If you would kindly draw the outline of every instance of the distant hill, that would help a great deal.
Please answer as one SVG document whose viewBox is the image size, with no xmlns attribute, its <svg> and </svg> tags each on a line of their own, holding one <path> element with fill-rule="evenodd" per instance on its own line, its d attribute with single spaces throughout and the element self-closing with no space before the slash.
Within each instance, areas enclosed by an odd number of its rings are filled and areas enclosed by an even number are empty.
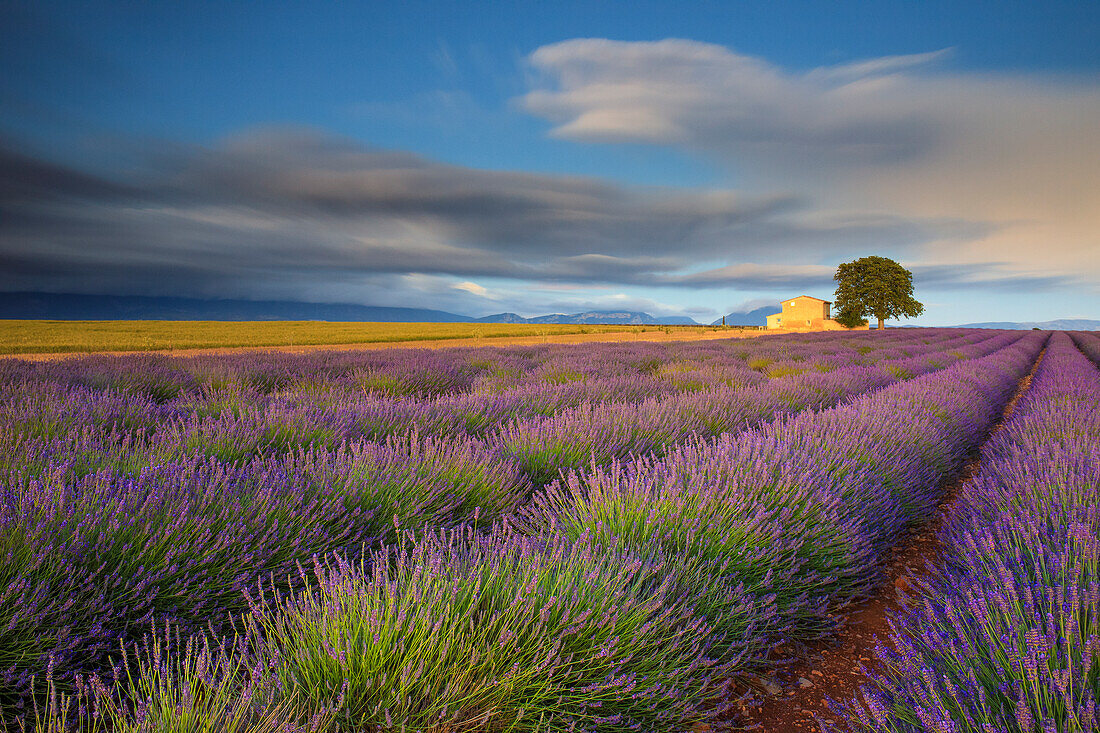
<svg viewBox="0 0 1100 733">
<path fill-rule="evenodd" d="M 1070 330 L 1089 331 L 1100 330 L 1100 320 L 1084 319 L 1058 319 L 1044 322 L 988 322 L 961 324 L 958 328 L 982 328 L 1016 330 L 1029 330 L 1035 328 L 1046 330 Z"/>
<path fill-rule="evenodd" d="M 190 298 L 62 294 L 34 292 L 0 293 L 0 319 L 85 320 L 200 320 L 233 321 L 308 320 L 343 322 L 470 322 L 493 323 L 688 325 L 699 325 L 688 317 L 656 317 L 643 312 L 621 311 L 592 311 L 570 315 L 556 314 L 527 318 L 509 312 L 479 318 L 431 309 L 373 306 L 343 303 L 313 303 L 289 301 L 213 300 Z"/>
<path fill-rule="evenodd" d="M 700 325 L 689 317 L 656 317 L 644 312 L 622 311 L 589 311 L 570 315 L 560 314 L 554 314 L 529 318 L 524 322 L 542 324 L 618 324 L 641 325 Z"/>
<path fill-rule="evenodd" d="M 478 323 L 527 323 L 527 319 L 514 313 L 513 312 L 495 314 L 475 319 Z"/>
<path fill-rule="evenodd" d="M 553 314 L 528 318 L 522 317 L 514 313 L 502 313 L 474 319 L 479 322 L 490 323 L 572 324 L 615 324 L 638 325 L 699 325 L 695 320 L 681 316 L 656 317 L 644 312 L 622 311 L 590 311 L 574 314 Z"/>
<path fill-rule="evenodd" d="M 750 311 L 736 312 L 732 312 L 726 316 L 726 325 L 733 326 L 758 326 L 762 327 L 767 325 L 766 316 L 781 312 L 781 307 L 777 304 L 773 306 L 764 306 Z M 721 325 L 723 320 L 719 319 L 709 325 Z"/>
</svg>

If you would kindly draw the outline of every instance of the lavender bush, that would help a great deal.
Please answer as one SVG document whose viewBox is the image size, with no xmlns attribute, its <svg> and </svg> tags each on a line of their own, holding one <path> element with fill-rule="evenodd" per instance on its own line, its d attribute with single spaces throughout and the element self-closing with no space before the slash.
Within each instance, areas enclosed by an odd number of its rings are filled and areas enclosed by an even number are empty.
<svg viewBox="0 0 1100 733">
<path fill-rule="evenodd" d="M 675 554 L 642 556 L 608 550 L 583 540 L 533 539 L 498 530 L 484 537 L 469 530 L 429 536 L 351 564 L 338 556 L 302 572 L 307 590 L 291 597 L 275 592 L 256 598 L 251 627 L 276 669 L 282 688 L 322 710 L 344 700 L 339 712 L 345 730 L 682 730 L 704 716 L 699 704 L 716 694 L 730 667 L 714 660 L 730 651 L 718 647 L 706 618 L 694 612 L 685 598 L 703 579 Z M 752 602 L 740 599 L 742 617 L 752 619 Z M 749 620 L 743 644 L 755 644 Z"/>
<path fill-rule="evenodd" d="M 216 644 L 202 636 L 182 637 L 178 630 L 167 627 L 160 633 L 148 636 L 129 649 L 122 647 L 122 660 L 106 681 L 95 675 L 78 681 L 76 692 L 64 693 L 49 683 L 46 703 L 18 723 L 21 733 L 66 733 L 75 729 L 83 733 L 259 733 L 317 733 L 331 729 L 334 713 L 332 708 L 307 715 L 296 703 L 293 696 L 276 689 L 276 678 L 262 660 L 257 660 L 238 638 L 230 641 L 222 637 Z"/>
<path fill-rule="evenodd" d="M 194 626 L 224 620 L 225 614 L 244 607 L 243 590 L 269 574 L 292 575 L 297 561 L 339 549 L 379 544 L 396 538 L 394 524 L 410 529 L 454 526 L 479 513 L 487 523 L 515 509 L 531 489 L 518 468 L 474 442 L 411 438 L 379 444 L 349 444 L 333 451 L 316 448 L 277 458 L 263 456 L 243 466 L 228 466 L 203 456 L 144 468 L 134 476 L 106 470 L 75 476 L 63 465 L 42 477 L 10 484 L 0 520 L 0 673 L 0 702 L 24 690 L 47 657 L 53 658 L 61 680 L 95 665 L 122 640 L 163 618 Z"/>
<path fill-rule="evenodd" d="M 346 730 L 457 729 L 479 725 L 516 729 L 677 729 L 718 712 L 718 681 L 762 665 L 776 639 L 827 630 L 826 608 L 865 589 L 896 532 L 927 515 L 942 481 L 983 434 L 1043 337 L 956 330 L 900 330 L 881 334 L 824 333 L 721 342 L 240 355 L 178 359 L 93 357 L 49 364 L 0 359 L 0 703 L 5 716 L 45 730 L 88 729 L 107 719 L 112 730 L 197 730 L 238 725 L 294 730 L 316 718 Z M 236 644 L 221 641 L 242 619 L 247 627 Z M 50 705 L 49 690 L 76 707 Z"/>
<path fill-rule="evenodd" d="M 626 465 L 573 474 L 536 495 L 522 514 L 521 525 L 529 532 L 563 533 L 569 537 L 592 536 L 611 545 L 638 550 L 655 546 L 699 559 L 725 581 L 738 583 L 757 597 L 774 600 L 779 612 L 773 622 L 782 630 L 794 622 L 802 633 L 830 628 L 824 611 L 828 604 L 859 593 L 874 579 L 880 553 L 905 526 L 926 516 L 937 500 L 942 483 L 984 435 L 1041 346 L 1042 337 L 1030 336 L 1000 352 L 875 393 L 833 410 L 803 414 L 736 435 L 727 434 L 714 441 L 695 441 L 660 458 L 643 458 Z"/>
<path fill-rule="evenodd" d="M 823 408 L 896 381 L 898 374 L 921 374 L 938 367 L 938 363 L 919 365 L 907 357 L 905 365 L 894 374 L 883 368 L 853 367 L 824 374 L 816 373 L 776 381 L 750 389 L 729 388 L 685 393 L 638 403 L 585 404 L 547 419 L 514 420 L 488 441 L 519 461 L 537 485 L 556 479 L 563 470 L 578 470 L 593 461 L 598 464 L 646 453 L 659 453 L 692 437 L 705 437 L 741 430 L 774 418 L 812 408 Z M 989 353 L 1010 344 L 1017 336 L 993 336 L 971 346 L 967 354 L 960 352 L 958 358 L 969 358 Z"/>
<path fill-rule="evenodd" d="M 885 669 L 848 709 L 849 722 L 860 731 L 1091 731 L 1100 728 L 1100 545 L 1100 460 L 1100 374 L 1064 334 L 1055 334 L 1034 380 L 1009 422 L 983 449 L 982 471 L 964 486 L 959 513 L 943 531 L 944 555 L 930 581 L 921 584 L 919 601 L 892 621 L 891 646 L 878 649 Z"/>
</svg>

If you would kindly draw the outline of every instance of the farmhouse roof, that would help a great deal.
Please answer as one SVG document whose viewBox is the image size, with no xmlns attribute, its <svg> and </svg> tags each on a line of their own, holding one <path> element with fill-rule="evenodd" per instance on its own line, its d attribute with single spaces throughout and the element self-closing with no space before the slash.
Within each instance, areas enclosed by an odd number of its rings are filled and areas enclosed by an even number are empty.
<svg viewBox="0 0 1100 733">
<path fill-rule="evenodd" d="M 802 298 L 806 298 L 817 301 L 825 303 L 832 303 L 832 301 L 829 301 L 818 298 L 812 296 L 804 295 L 800 295 L 793 299 Z"/>
</svg>

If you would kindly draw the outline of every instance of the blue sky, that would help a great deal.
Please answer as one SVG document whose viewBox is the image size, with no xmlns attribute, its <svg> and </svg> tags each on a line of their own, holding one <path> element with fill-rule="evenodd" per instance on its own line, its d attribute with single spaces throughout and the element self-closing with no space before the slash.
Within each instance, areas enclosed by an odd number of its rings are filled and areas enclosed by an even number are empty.
<svg viewBox="0 0 1100 733">
<path fill-rule="evenodd" d="M 926 324 L 1100 316 L 1100 5 L 1093 3 L 669 3 L 6 3 L 0 3 L 0 250 L 0 289 L 294 299 L 435 307 L 474 315 L 626 308 L 709 319 L 802 292 L 828 298 L 836 264 L 868 253 L 894 257 L 913 270 Z"/>
</svg>

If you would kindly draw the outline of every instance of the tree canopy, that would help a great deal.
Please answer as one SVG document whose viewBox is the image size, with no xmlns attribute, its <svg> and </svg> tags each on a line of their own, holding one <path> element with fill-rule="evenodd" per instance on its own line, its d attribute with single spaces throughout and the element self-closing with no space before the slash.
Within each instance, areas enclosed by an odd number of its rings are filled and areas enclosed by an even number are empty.
<svg viewBox="0 0 1100 733">
<path fill-rule="evenodd" d="M 840 264 L 833 278 L 838 283 L 834 303 L 837 321 L 846 326 L 862 325 L 869 316 L 878 320 L 878 328 L 883 329 L 886 318 L 916 317 L 923 313 L 925 307 L 913 297 L 912 273 L 893 260 L 883 257 L 869 256 L 854 261 Z"/>
</svg>

